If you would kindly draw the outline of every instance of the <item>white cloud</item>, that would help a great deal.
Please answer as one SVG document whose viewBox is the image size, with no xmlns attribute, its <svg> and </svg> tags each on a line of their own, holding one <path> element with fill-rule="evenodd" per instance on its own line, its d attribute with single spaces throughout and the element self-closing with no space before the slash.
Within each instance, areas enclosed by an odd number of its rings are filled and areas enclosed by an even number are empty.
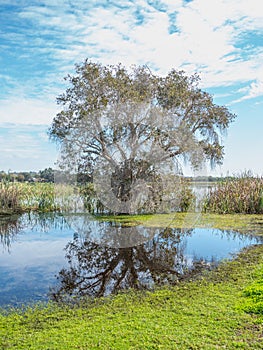
<svg viewBox="0 0 263 350">
<path fill-rule="evenodd" d="M 247 97 L 248 98 L 254 98 L 259 96 L 263 96 L 263 81 L 256 80 L 258 81 L 254 82 L 250 85 L 250 89 L 249 94 Z"/>
<path fill-rule="evenodd" d="M 41 100 L 25 98 L 13 97 L 11 99 L 1 100 L 0 117 L 0 122 L 3 123 L 30 124 L 43 125 L 49 125 L 54 117 L 58 111 L 58 109 L 55 103 L 47 102 Z"/>
<path fill-rule="evenodd" d="M 261 0 L 214 0 L 209 2 L 205 0 L 194 0 L 188 3 L 181 0 L 163 0 L 159 3 L 163 11 L 158 11 L 158 3 L 151 6 L 150 2 L 142 0 L 132 1 L 124 1 L 119 4 L 91 1 L 87 2 L 77 1 L 73 2 L 44 0 L 45 7 L 39 5 L 38 1 L 33 1 L 31 6 L 20 7 L 19 17 L 20 21 L 27 21 L 33 26 L 29 42 L 28 37 L 29 29 L 21 33 L 8 33 L 10 41 L 16 44 L 27 45 L 27 50 L 23 54 L 28 56 L 38 54 L 37 59 L 40 63 L 42 58 L 51 63 L 50 71 L 46 71 L 46 77 L 36 77 L 23 86 L 25 93 L 29 90 L 39 91 L 48 90 L 49 98 L 53 93 L 53 100 L 58 95 L 55 86 L 57 82 L 57 73 L 65 75 L 73 71 L 74 63 L 79 63 L 87 57 L 105 64 L 114 64 L 120 62 L 126 65 L 137 64 L 148 64 L 153 69 L 164 75 L 171 68 L 183 69 L 188 73 L 199 72 L 202 78 L 202 87 L 235 85 L 235 83 L 256 81 L 262 69 L 263 46 L 253 49 L 248 45 L 243 47 L 239 45 L 245 31 L 256 30 L 263 34 L 263 14 L 260 10 Z M 47 116 L 54 107 L 42 105 L 40 101 L 42 98 L 39 93 L 38 100 L 28 99 L 26 103 L 22 101 L 22 109 L 26 112 L 25 105 L 29 110 L 29 115 L 37 115 L 37 120 L 51 121 Z M 22 118 L 18 110 L 18 103 L 12 98 L 9 104 L 14 103 L 13 107 L 4 105 L 0 113 L 0 118 L 8 118 L 7 113 L 12 118 L 25 120 L 27 112 Z M 255 89 L 260 91 L 260 87 L 250 86 L 251 91 L 245 96 L 249 97 L 255 95 Z M 172 23 L 177 29 L 175 33 L 169 35 L 169 28 Z M 28 119 L 34 120 L 33 116 Z"/>
<path fill-rule="evenodd" d="M 254 0 L 252 4 L 242 1 L 231 1 L 217 0 L 210 2 L 203 0 L 195 0 L 186 5 L 179 1 L 175 5 L 177 13 L 175 24 L 179 31 L 169 36 L 169 11 L 172 11 L 168 1 L 162 1 L 167 5 L 168 13 L 161 12 L 144 4 L 140 10 L 145 20 L 137 26 L 132 8 L 121 12 L 115 11 L 111 8 L 103 10 L 99 8 L 91 14 L 91 21 L 92 25 L 88 30 L 84 46 L 90 54 L 99 59 L 104 63 L 116 63 L 120 61 L 125 64 L 138 63 L 149 63 L 161 73 L 165 73 L 172 67 L 185 69 L 189 74 L 197 71 L 201 73 L 203 85 L 205 87 L 228 85 L 256 79 L 262 69 L 259 56 L 262 51 L 262 47 L 254 51 L 249 48 L 245 49 L 235 46 L 245 29 L 251 26 L 255 20 L 257 30 L 263 30 L 261 11 L 251 10 L 250 6 L 255 6 L 260 4 Z M 245 59 L 244 55 L 250 56 Z"/>
<path fill-rule="evenodd" d="M 234 105 L 234 103 L 238 103 L 242 101 L 259 97 L 263 96 L 263 82 L 262 80 L 258 80 L 254 82 L 253 82 L 247 87 L 243 89 L 240 89 L 239 92 L 246 92 L 246 94 L 240 98 L 232 102 Z"/>
<path fill-rule="evenodd" d="M 172 12 L 176 11 L 182 7 L 184 2 L 183 0 L 162 0 L 162 3 L 166 5 L 167 7 L 168 12 Z"/>
<path fill-rule="evenodd" d="M 9 14 L 10 21 L 7 26 L 1 23 L 0 38 L 1 45 L 0 72 L 1 85 L 0 122 L 15 123 L 16 132 L 0 140 L 1 149 L 5 151 L 0 160 L 0 165 L 6 163 L 11 169 L 35 168 L 40 169 L 44 163 L 49 165 L 52 152 L 48 149 L 45 131 L 39 131 L 38 126 L 42 124 L 48 126 L 59 109 L 54 100 L 60 92 L 66 90 L 60 78 L 74 71 L 74 64 L 82 62 L 86 57 L 104 64 L 115 64 L 120 62 L 127 66 L 134 64 L 147 64 L 154 71 L 165 75 L 170 68 L 184 69 L 189 74 L 196 72 L 200 73 L 202 87 L 228 87 L 221 92 L 229 93 L 227 101 L 231 98 L 236 102 L 263 96 L 263 45 L 259 38 L 263 36 L 263 16 L 261 0 L 193 0 L 187 3 L 182 0 L 163 0 L 157 1 L 135 0 L 114 1 L 80 0 L 43 0 L 40 5 L 39 0 L 2 0 L 0 6 L 6 4 L 17 5 L 7 8 L 17 12 Z M 21 125 L 25 128 L 30 127 L 38 136 L 38 141 L 29 135 L 18 137 L 22 132 Z M 14 17 L 17 23 L 12 28 Z"/>
</svg>

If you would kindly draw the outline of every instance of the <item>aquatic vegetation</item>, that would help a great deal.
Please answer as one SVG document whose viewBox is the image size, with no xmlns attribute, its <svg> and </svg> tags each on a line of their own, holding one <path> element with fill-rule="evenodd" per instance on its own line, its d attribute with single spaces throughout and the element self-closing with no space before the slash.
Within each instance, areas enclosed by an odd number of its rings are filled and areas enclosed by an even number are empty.
<svg viewBox="0 0 263 350">
<path fill-rule="evenodd" d="M 102 214 L 105 212 L 105 208 L 101 201 L 97 198 L 93 183 L 86 183 L 85 185 L 81 185 L 80 188 L 80 194 L 84 201 L 84 205 L 88 212 L 92 214 Z"/>
<path fill-rule="evenodd" d="M 29 183 L 7 182 L 0 182 L 0 213 L 5 214 L 10 214 L 16 212 L 21 212 L 30 210 L 47 211 L 53 211 L 59 209 L 55 202 L 54 188 L 54 184 L 50 183 Z"/>
<path fill-rule="evenodd" d="M 55 203 L 54 184 L 50 183 L 30 183 L 28 184 L 21 184 L 22 194 L 21 200 L 23 208 L 42 211 L 52 211 L 58 209 Z"/>
<path fill-rule="evenodd" d="M 214 212 L 220 214 L 230 214 L 234 213 L 251 214 L 263 214 L 263 177 L 255 177 L 249 173 L 245 173 L 236 178 L 231 178 L 223 182 L 218 183 L 215 188 L 211 189 L 204 202 L 203 210 L 206 212 Z"/>
<path fill-rule="evenodd" d="M 144 204 L 137 210 L 137 214 L 155 213 L 186 212 L 194 209 L 196 201 L 196 197 L 191 187 L 191 183 L 189 180 L 182 177 L 174 177 L 174 181 L 163 179 L 163 188 L 159 190 L 162 191 L 162 197 L 158 198 L 151 196 L 145 200 Z M 82 199 L 83 199 L 85 208 L 92 214 L 114 214 L 114 211 L 107 207 L 102 203 L 95 190 L 93 183 L 87 183 L 79 186 L 79 192 Z"/>
<path fill-rule="evenodd" d="M 0 182 L 0 212 L 20 211 L 21 207 L 21 195 L 22 195 L 21 191 L 21 187 L 16 185 L 16 184 L 8 182 Z"/>
</svg>

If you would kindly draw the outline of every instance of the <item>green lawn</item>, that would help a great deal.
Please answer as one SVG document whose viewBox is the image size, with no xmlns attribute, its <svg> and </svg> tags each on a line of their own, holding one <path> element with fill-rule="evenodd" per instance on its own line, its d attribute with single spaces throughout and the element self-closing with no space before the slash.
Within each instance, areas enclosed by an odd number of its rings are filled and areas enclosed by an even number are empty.
<svg viewBox="0 0 263 350">
<path fill-rule="evenodd" d="M 152 292 L 137 293 L 131 292 L 97 300 L 74 307 L 58 306 L 54 304 L 10 311 L 2 311 L 0 318 L 0 349 L 60 349 L 188 349 L 263 349 L 262 327 L 263 317 L 262 309 L 263 257 L 263 246 L 259 245 L 248 249 L 240 254 L 236 260 L 222 263 L 216 270 L 207 272 L 196 280 L 184 282 L 175 287 L 168 289 L 163 288 Z"/>
</svg>

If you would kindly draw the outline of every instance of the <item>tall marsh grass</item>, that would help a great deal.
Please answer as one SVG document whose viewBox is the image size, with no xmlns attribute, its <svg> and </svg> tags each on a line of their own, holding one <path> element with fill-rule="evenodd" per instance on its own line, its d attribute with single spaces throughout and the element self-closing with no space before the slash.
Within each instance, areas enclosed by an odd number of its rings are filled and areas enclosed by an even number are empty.
<svg viewBox="0 0 263 350">
<path fill-rule="evenodd" d="M 21 200 L 23 208 L 34 210 L 43 211 L 53 211 L 58 209 L 55 200 L 55 192 L 53 183 L 30 183 L 26 184 L 20 184 L 22 193 Z"/>
<path fill-rule="evenodd" d="M 21 190 L 19 187 L 12 183 L 6 182 L 0 182 L 0 212 L 19 211 L 21 208 Z"/>
<path fill-rule="evenodd" d="M 249 173 L 244 173 L 236 178 L 232 178 L 217 184 L 215 188 L 211 189 L 204 201 L 204 212 L 212 212 L 220 214 L 230 214 L 234 213 L 251 214 L 263 214 L 263 177 L 254 176 Z"/>
<path fill-rule="evenodd" d="M 58 209 L 58 208 L 55 202 L 54 188 L 54 184 L 48 183 L 32 183 L 4 182 L 0 182 L 0 214 L 10 213 L 15 212 L 19 212 L 31 210 L 44 211 L 53 211 Z"/>
</svg>

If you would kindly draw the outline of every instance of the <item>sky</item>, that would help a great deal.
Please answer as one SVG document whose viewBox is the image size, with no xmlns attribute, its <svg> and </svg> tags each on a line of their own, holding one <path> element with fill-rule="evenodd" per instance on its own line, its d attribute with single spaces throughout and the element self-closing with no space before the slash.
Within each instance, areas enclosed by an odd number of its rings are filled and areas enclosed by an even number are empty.
<svg viewBox="0 0 263 350">
<path fill-rule="evenodd" d="M 58 147 L 49 140 L 47 132 L 54 117 L 59 110 L 56 99 L 67 87 L 63 78 L 69 74 L 74 74 L 75 64 L 83 62 L 86 58 L 103 64 L 148 65 L 155 74 L 164 75 L 172 69 L 184 70 L 186 74 L 198 73 L 201 79 L 200 87 L 213 95 L 215 103 L 227 106 L 237 117 L 222 140 L 225 150 L 224 164 L 212 170 L 208 169 L 206 174 L 213 175 L 239 174 L 247 169 L 258 175 L 263 175 L 263 13 L 261 0 L 161 0 L 121 0 L 117 1 L 93 0 L 0 0 L 0 147 L 1 151 L 0 164 L 0 171 L 37 171 L 54 165 L 58 156 Z"/>
</svg>

